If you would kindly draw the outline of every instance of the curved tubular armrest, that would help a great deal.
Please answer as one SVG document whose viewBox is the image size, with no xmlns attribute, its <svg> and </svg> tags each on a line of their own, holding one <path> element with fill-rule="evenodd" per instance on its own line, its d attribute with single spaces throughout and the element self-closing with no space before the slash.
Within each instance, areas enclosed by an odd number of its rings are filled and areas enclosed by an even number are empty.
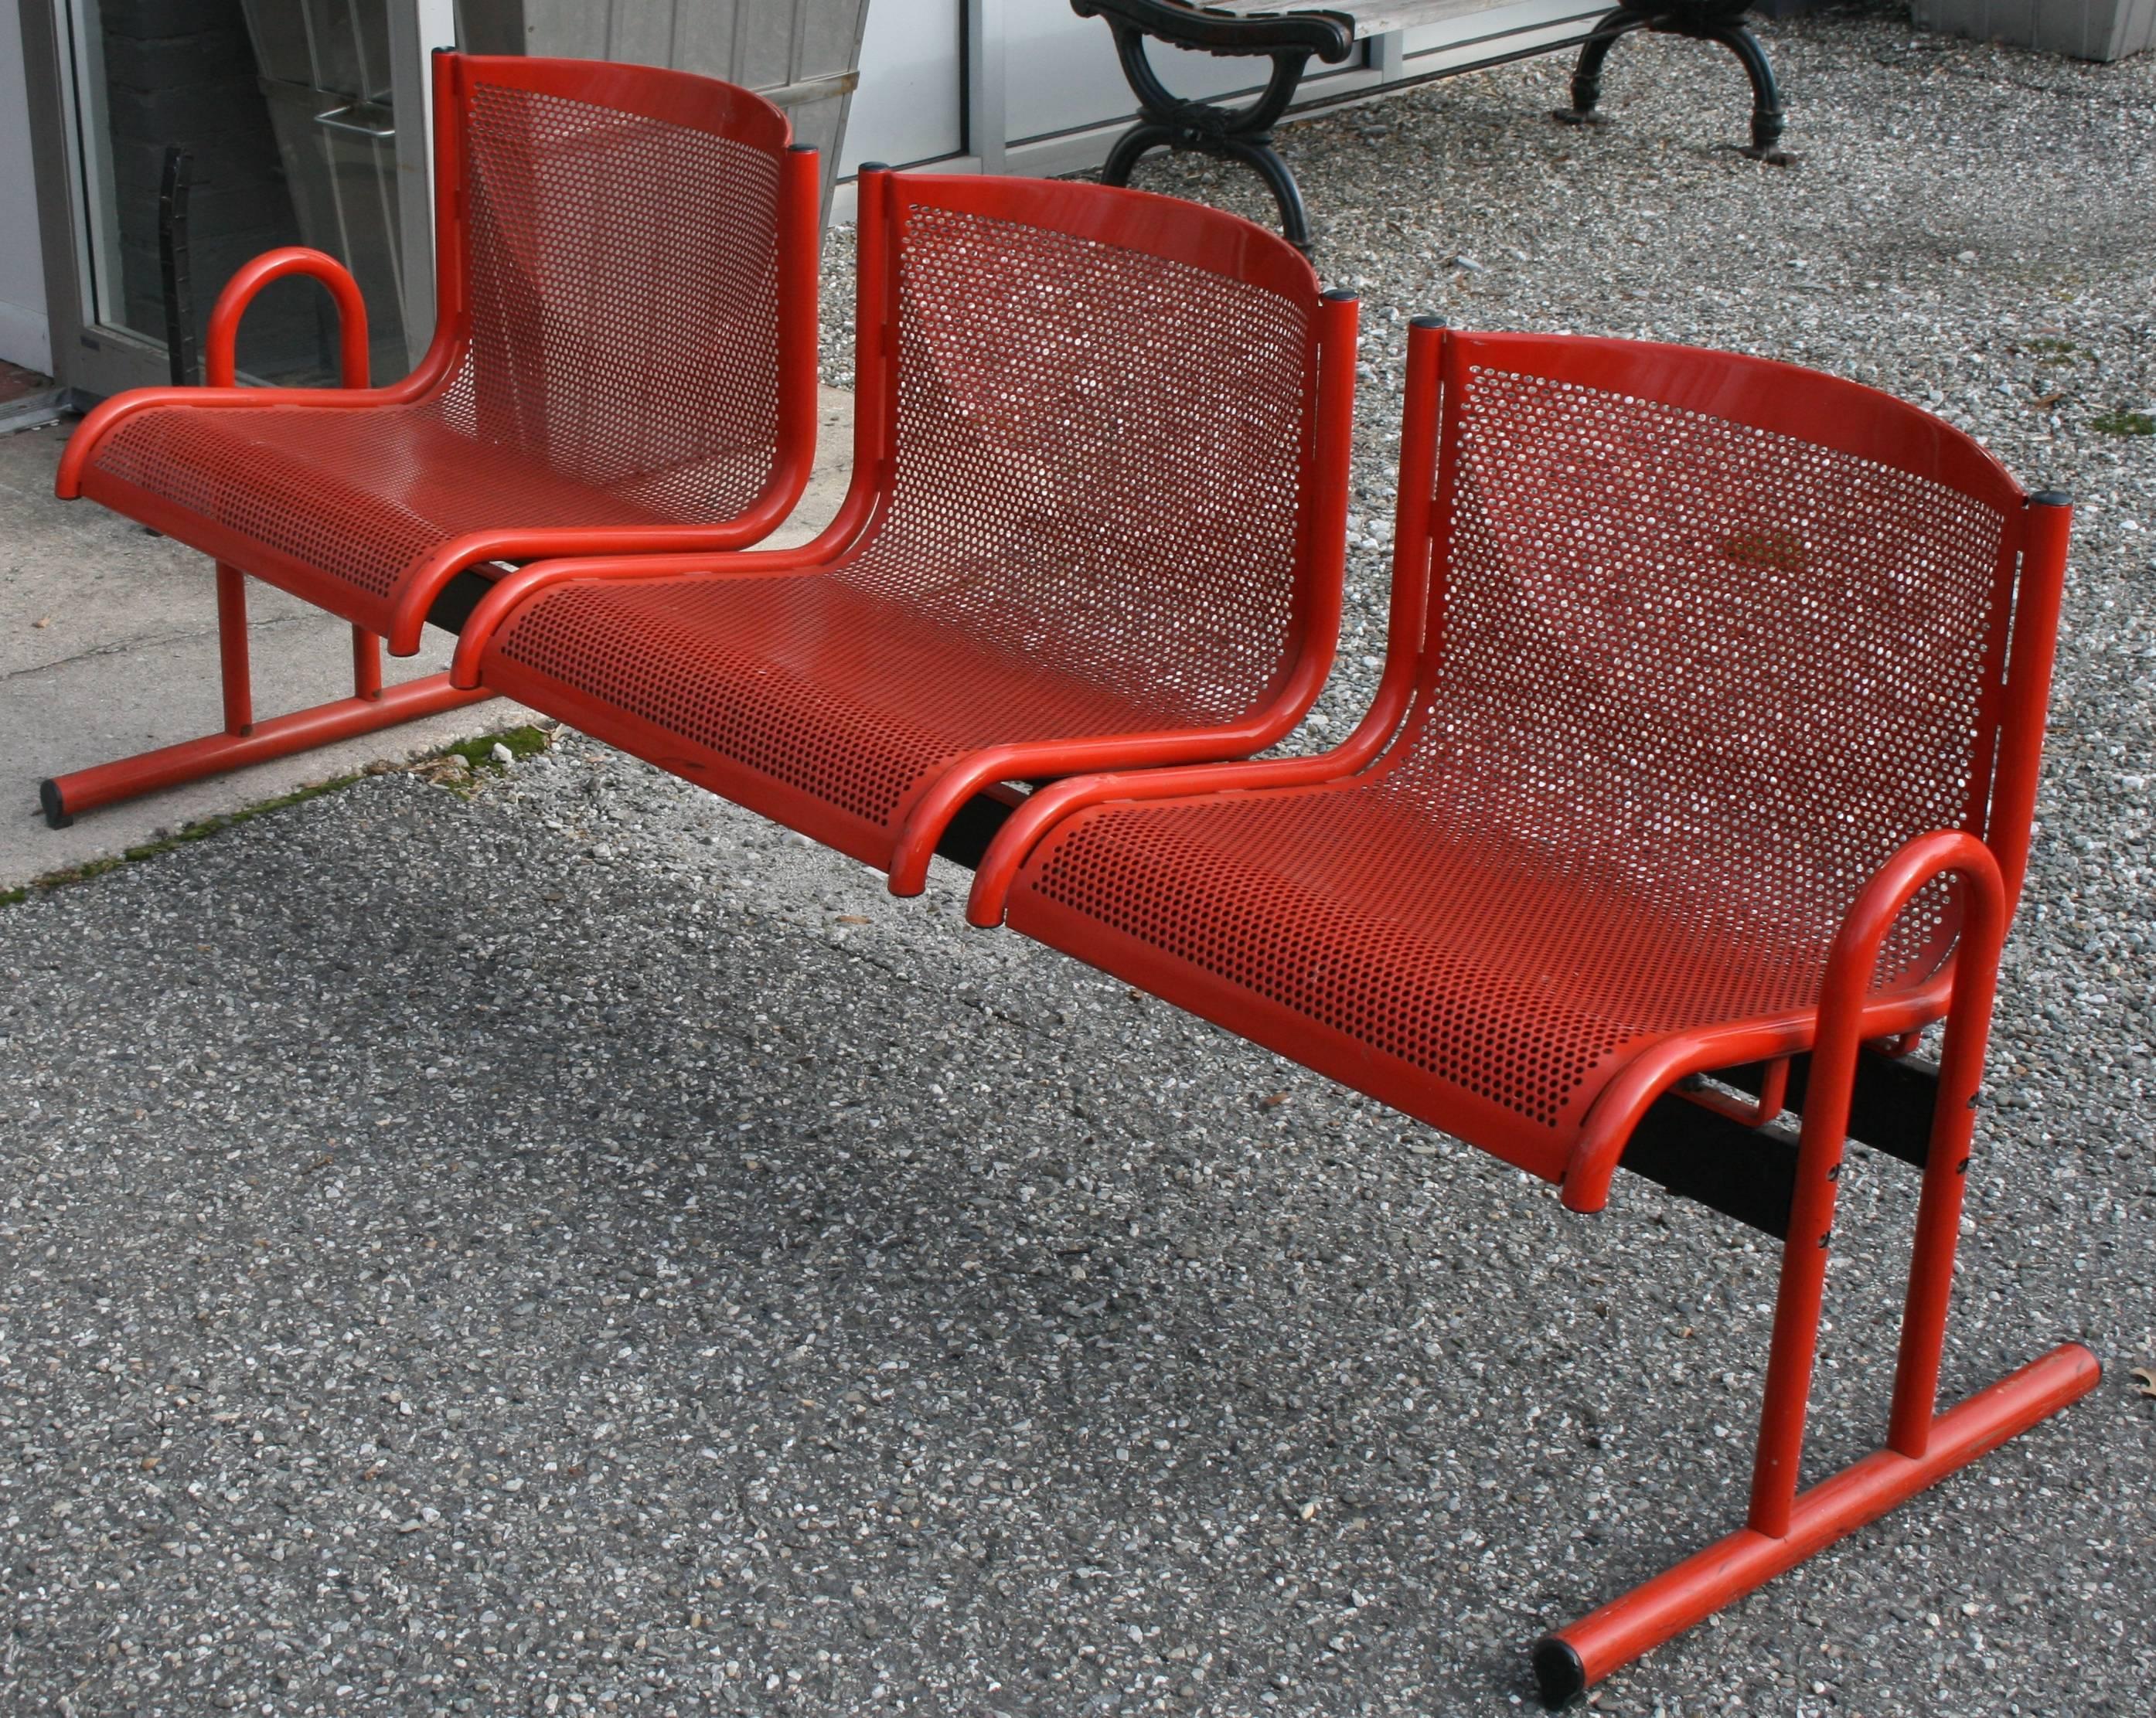
<svg viewBox="0 0 2156 1718">
<path fill-rule="evenodd" d="M 217 388 L 164 386 L 131 390 L 105 400 L 91 410 L 76 427 L 63 450 L 54 482 L 54 493 L 59 499 L 71 500 L 80 497 L 82 476 L 96 447 L 125 419 L 143 411 L 166 406 L 254 406 L 270 403 L 271 399 L 316 401 L 347 399 L 342 390 L 276 390 L 233 387 Z"/>
<path fill-rule="evenodd" d="M 449 671 L 451 685 L 460 690 L 475 690 L 482 684 L 482 660 L 492 638 L 523 603 L 548 587 L 571 582 L 677 577 L 686 580 L 725 577 L 813 575 L 825 570 L 820 563 L 802 563 L 803 551 L 731 556 L 686 553 L 571 557 L 536 562 L 503 575 L 475 607 L 460 630 Z"/>
<path fill-rule="evenodd" d="M 1406 694 L 1403 686 L 1391 709 L 1376 704 L 1346 741 L 1329 751 L 1291 757 L 1202 762 L 1070 777 L 1033 792 L 998 828 L 977 867 L 966 912 L 970 924 L 992 929 L 1004 922 L 1009 890 L 1033 849 L 1065 818 L 1087 807 L 1111 802 L 1150 800 L 1315 785 L 1357 774 L 1369 764 L 1395 728 Z"/>
<path fill-rule="evenodd" d="M 438 549 L 410 577 L 394 611 L 388 643 L 392 655 L 409 656 L 418 651 L 427 613 L 443 588 L 462 571 L 490 561 L 530 562 L 576 567 L 542 582 L 572 577 L 687 575 L 718 577 L 773 575 L 823 570 L 853 546 L 873 523 L 880 494 L 870 486 L 852 489 L 831 524 L 811 542 L 792 549 L 742 552 L 782 523 L 792 503 L 773 493 L 739 519 L 708 526 L 569 527 L 466 533 Z M 506 608 L 495 610 L 490 627 L 506 617 Z M 469 621 L 463 636 L 473 636 Z"/>
<path fill-rule="evenodd" d="M 2005 891 L 1996 858 L 1982 842 L 1964 830 L 1938 830 L 1911 838 L 1874 874 L 1848 910 L 1830 949 L 1818 1003 L 1810 1013 L 1784 1023 L 1687 1033 L 1651 1047 L 1622 1069 L 1604 1090 L 1570 1154 L 1563 1181 L 1562 1201 L 1568 1209 L 1586 1213 L 1602 1210 L 1625 1146 L 1647 1105 L 1682 1074 L 1810 1048 L 1814 1057 L 1804 1138 L 1831 1137 L 1836 1154 L 1846 1131 L 1849 1096 L 1857 1051 L 1866 1038 L 1914 1029 L 1952 1008 L 1988 1020 L 2007 917 Z M 1968 886 L 1968 907 L 1958 946 L 1943 972 L 1915 989 L 1874 1000 L 1870 988 L 1883 941 L 1913 895 L 1942 874 L 1957 876 Z M 1984 1034 L 1979 1030 L 1958 1040 L 1975 1044 L 1976 1067 L 1943 1066 L 1938 1101 L 1942 1110 L 1973 1095 L 1980 1070 Z M 1806 1185 L 1799 1163 L 1799 1199 Z"/>
<path fill-rule="evenodd" d="M 997 746 L 966 755 L 933 781 L 907 813 L 894 845 L 888 885 L 893 895 L 909 896 L 921 893 L 936 846 L 951 820 L 973 796 L 1002 782 L 1082 776 L 1093 779 L 1092 772 L 1219 762 L 1263 750 L 1282 736 L 1307 704 L 1286 704 L 1278 696 L 1269 707 L 1237 724 L 1213 728 L 1133 732 L 1062 741 L 1023 742 Z"/>
<path fill-rule="evenodd" d="M 286 247 L 259 254 L 236 271 L 219 294 L 210 315 L 205 348 L 204 374 L 208 387 L 228 387 L 236 385 L 236 337 L 244 314 L 259 292 L 277 279 L 304 274 L 321 280 L 329 290 L 339 312 L 341 382 L 347 389 L 363 389 L 368 387 L 369 351 L 364 300 L 356 281 L 341 263 L 324 253 L 303 247 Z"/>
</svg>

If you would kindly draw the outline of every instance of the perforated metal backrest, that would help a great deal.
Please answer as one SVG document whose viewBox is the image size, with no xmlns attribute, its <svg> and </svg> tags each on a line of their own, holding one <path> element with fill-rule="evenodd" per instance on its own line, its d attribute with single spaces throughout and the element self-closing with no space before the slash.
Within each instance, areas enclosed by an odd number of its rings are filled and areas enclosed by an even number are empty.
<svg viewBox="0 0 2156 1718">
<path fill-rule="evenodd" d="M 465 220 L 462 282 L 469 322 L 469 352 L 439 409 L 469 434 L 526 451 L 581 482 L 620 491 L 662 516 L 694 520 L 727 516 L 755 496 L 773 469 L 779 410 L 778 236 L 786 121 L 775 108 L 745 90 L 673 72 L 595 62 L 464 57 L 454 81 Z"/>
<path fill-rule="evenodd" d="M 1899 402 L 1815 373 L 1727 355 L 1627 342 L 1449 336 L 1426 661 L 1416 720 L 1388 783 L 1467 846 L 1498 836 L 1509 859 L 1637 908 L 1643 946 L 1663 937 L 1787 965 L 1798 993 L 1862 881 L 1906 839 L 1937 827 L 1982 828 L 2012 582 L 2019 489 L 1972 441 Z M 1913 907 L 1891 943 L 1881 978 L 1928 972 L 1950 943 L 1955 914 L 1944 888 Z"/>
<path fill-rule="evenodd" d="M 886 400 L 894 464 L 888 515 L 864 554 L 840 576 L 898 599 L 1001 651 L 1039 660 L 1142 702 L 1149 688 L 1173 688 L 1181 721 L 1230 719 L 1248 710 L 1284 670 L 1293 642 L 1314 423 L 1318 291 L 1307 264 L 1275 237 L 1216 212 L 1091 186 L 895 174 L 890 268 L 896 351 Z"/>
</svg>

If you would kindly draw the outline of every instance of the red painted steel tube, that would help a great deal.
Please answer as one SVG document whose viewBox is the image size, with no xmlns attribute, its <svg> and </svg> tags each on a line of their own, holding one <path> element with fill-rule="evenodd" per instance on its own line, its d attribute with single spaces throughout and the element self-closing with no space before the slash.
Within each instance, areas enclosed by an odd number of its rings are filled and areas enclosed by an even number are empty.
<svg viewBox="0 0 2156 1718">
<path fill-rule="evenodd" d="M 492 694 L 453 688 L 442 674 L 390 687 L 374 699 L 357 698 L 333 701 L 257 723 L 246 733 L 208 736 L 51 779 L 44 786 L 49 818 L 59 821 L 121 801 L 327 744 L 484 700 Z"/>
<path fill-rule="evenodd" d="M 431 70 L 436 329 L 428 356 L 430 361 L 437 350 L 461 349 L 468 325 L 466 221 L 469 201 L 465 190 L 462 141 L 467 120 L 464 110 L 463 57 L 446 49 L 435 49 Z"/>
<path fill-rule="evenodd" d="M 1910 900 L 1933 878 L 1949 872 L 1961 879 L 1966 905 L 1959 951 L 1969 963 L 1970 993 L 1949 1005 L 1964 1023 L 1953 1069 L 1943 1069 L 1938 1102 L 1941 1112 L 1965 1108 L 1980 1069 L 1989 1012 L 1991 983 L 2005 927 L 2003 887 L 1994 856 L 1975 837 L 1958 830 L 1933 832 L 1906 843 L 1862 889 L 1831 944 L 1822 986 L 1790 1217 L 1784 1243 L 1748 1521 L 1753 1530 L 1776 1537 L 1786 1532 L 1795 1495 L 1838 1179 L 1844 1152 L 1866 1003 L 1883 941 Z M 1944 1076 L 1951 1071 L 1963 1079 L 1958 1092 L 1949 1088 Z M 1926 1203 L 1933 1202 L 1932 1178 L 1927 1175 Z M 1957 962 L 1957 992 L 1964 979 Z"/>
<path fill-rule="evenodd" d="M 379 697 L 382 687 L 380 642 L 377 637 L 365 628 L 354 624 L 352 628 L 354 695 L 363 700 Z"/>
<path fill-rule="evenodd" d="M 475 607 L 460 629 L 449 674 L 451 684 L 467 690 L 482 685 L 484 654 L 496 633 L 522 603 L 554 584 L 588 581 L 744 577 L 814 576 L 828 571 L 811 544 L 797 550 L 730 555 L 670 554 L 667 555 L 578 557 L 535 562 L 502 575 Z"/>
<path fill-rule="evenodd" d="M 821 180 L 818 152 L 810 146 L 791 144 L 781 159 L 782 173 L 775 242 L 779 298 L 777 362 L 778 379 L 777 451 L 773 487 L 784 495 L 783 511 L 790 515 L 808 481 L 815 457 L 818 416 L 818 350 Z"/>
<path fill-rule="evenodd" d="M 1323 295 L 1317 306 L 1312 452 L 1302 474 L 1301 516 L 1295 584 L 1296 657 L 1287 681 L 1272 696 L 1274 707 L 1291 710 L 1287 726 L 1297 721 L 1322 690 L 1337 649 L 1344 591 L 1347 515 L 1348 511 L 1360 307 L 1353 294 L 1337 290 Z"/>
<path fill-rule="evenodd" d="M 1787 1533 L 1778 1537 L 1743 1528 L 1538 1644 L 1534 1661 L 1544 1696 L 1554 1706 L 1578 1692 L 2072 1403 L 2095 1387 L 2102 1371 L 2094 1354 L 2079 1343 L 2066 1343 L 1971 1397 L 1937 1419 L 1928 1452 L 1917 1460 L 1889 1451 L 1876 1452 L 1805 1491 L 1796 1501 Z"/>
<path fill-rule="evenodd" d="M 1931 1436 L 1958 1238 L 1999 968 L 2012 900 L 1986 849 L 1977 876 L 1963 871 L 1969 896 L 1956 962 L 1954 991 L 1942 1054 L 1913 1244 L 1887 1438 L 1890 1449 L 1914 1459 L 1924 1456 Z"/>
<path fill-rule="evenodd" d="M 855 484 L 881 490 L 887 480 L 895 418 L 895 328 L 891 326 L 893 208 L 891 172 L 880 166 L 861 170 L 857 179 L 857 221 L 855 357 L 856 397 L 854 425 Z"/>
<path fill-rule="evenodd" d="M 236 384 L 236 341 L 240 321 L 256 294 L 275 280 L 303 274 L 321 280 L 329 290 L 339 312 L 341 383 L 347 390 L 368 387 L 369 354 L 365 305 L 358 285 L 345 266 L 327 254 L 302 247 L 285 247 L 259 254 L 234 272 L 220 293 L 211 312 L 205 346 L 204 382 L 210 387 L 231 387 Z"/>
<path fill-rule="evenodd" d="M 252 726 L 251 682 L 244 575 L 237 568 L 219 562 L 215 567 L 215 594 L 218 633 L 223 713 L 225 733 L 234 736 L 246 735 Z"/>
<path fill-rule="evenodd" d="M 1986 831 L 1988 843 L 1998 856 L 2010 904 L 2019 900 L 2029 850 L 2072 517 L 2071 501 L 2061 493 L 2032 495 L 2023 515 L 2021 572 L 2015 595 L 2007 682 Z"/>
</svg>

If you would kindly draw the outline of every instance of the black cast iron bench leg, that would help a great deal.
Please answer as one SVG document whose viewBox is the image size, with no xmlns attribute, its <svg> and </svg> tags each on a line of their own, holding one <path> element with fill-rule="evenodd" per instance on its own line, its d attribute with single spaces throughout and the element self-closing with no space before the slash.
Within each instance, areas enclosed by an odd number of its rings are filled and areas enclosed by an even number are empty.
<svg viewBox="0 0 2156 1718">
<path fill-rule="evenodd" d="M 1144 32 L 1122 18 L 1108 17 L 1122 69 L 1139 105 L 1141 120 L 1116 141 L 1101 171 L 1102 183 L 1125 187 L 1140 158 L 1158 146 L 1203 153 L 1248 165 L 1262 177 L 1279 208 L 1282 234 L 1301 251 L 1310 252 L 1307 211 L 1293 174 L 1273 146 L 1271 128 L 1291 103 L 1309 58 L 1309 49 L 1291 49 L 1272 51 L 1272 69 L 1265 90 L 1250 105 L 1240 109 L 1177 97 L 1162 84 L 1147 57 Z"/>
<path fill-rule="evenodd" d="M 1116 141 L 1102 170 L 1103 182 L 1125 186 L 1138 161 L 1155 147 L 1199 152 L 1248 166 L 1262 177 L 1279 208 L 1281 230 L 1289 241 L 1306 254 L 1312 248 L 1307 213 L 1296 179 L 1273 146 L 1272 130 L 1293 100 L 1311 58 L 1337 64 L 1354 53 L 1352 22 L 1325 13 L 1288 13 L 1250 18 L 1227 18 L 1197 11 L 1177 0 L 1071 0 L 1080 16 L 1099 16 L 1110 26 L 1121 67 L 1137 105 L 1138 122 Z M 1147 39 L 1221 57 L 1270 59 L 1271 71 L 1262 93 L 1244 108 L 1180 98 L 1163 85 L 1147 55 Z"/>
<path fill-rule="evenodd" d="M 1737 56 L 1745 70 L 1753 94 L 1750 146 L 1741 151 L 1749 157 L 1776 165 L 1789 165 L 1792 158 L 1777 148 L 1786 120 L 1777 82 L 1763 48 L 1741 20 L 1744 6 L 1732 7 L 1724 3 L 1682 4 L 1646 11 L 1623 5 L 1604 15 L 1581 49 L 1571 85 L 1572 108 L 1558 111 L 1553 117 L 1573 125 L 1598 122 L 1603 67 L 1612 48 L 1625 35 L 1642 30 L 1719 43 Z"/>
</svg>

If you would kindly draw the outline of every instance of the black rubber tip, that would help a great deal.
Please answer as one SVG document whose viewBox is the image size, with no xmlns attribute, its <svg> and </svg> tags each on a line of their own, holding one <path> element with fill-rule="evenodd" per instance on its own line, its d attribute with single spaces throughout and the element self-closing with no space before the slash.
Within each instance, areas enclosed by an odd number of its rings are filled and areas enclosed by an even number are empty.
<svg viewBox="0 0 2156 1718">
<path fill-rule="evenodd" d="M 1588 1685 L 1584 1666 L 1574 1648 L 1558 1636 L 1548 1636 L 1537 1642 L 1532 1650 L 1532 1666 L 1539 1695 L 1547 1709 L 1558 1710 L 1580 1697 Z"/>
<path fill-rule="evenodd" d="M 2029 497 L 2030 505 L 2059 507 L 2070 507 L 2073 505 L 2072 496 L 2068 493 L 2061 490 L 2048 490 L 2033 494 Z"/>
<path fill-rule="evenodd" d="M 1324 291 L 1321 295 L 1324 300 L 1334 302 L 1357 302 L 1357 294 L 1351 290 L 1337 288 Z"/>
<path fill-rule="evenodd" d="M 73 818 L 65 809 L 58 784 L 54 779 L 47 778 L 40 782 L 38 789 L 40 803 L 48 827 L 54 829 L 64 828 L 72 824 Z"/>
<path fill-rule="evenodd" d="M 891 171 L 889 164 L 882 162 L 865 162 L 859 164 L 856 170 L 857 176 L 875 172 L 886 172 Z"/>
<path fill-rule="evenodd" d="M 1419 315 L 1410 319 L 1410 327 L 1443 330 L 1449 326 L 1445 318 L 1435 315 Z"/>
<path fill-rule="evenodd" d="M 794 143 L 788 145 L 788 153 L 808 153 L 812 154 L 816 152 L 816 146 L 798 143 Z"/>
</svg>

